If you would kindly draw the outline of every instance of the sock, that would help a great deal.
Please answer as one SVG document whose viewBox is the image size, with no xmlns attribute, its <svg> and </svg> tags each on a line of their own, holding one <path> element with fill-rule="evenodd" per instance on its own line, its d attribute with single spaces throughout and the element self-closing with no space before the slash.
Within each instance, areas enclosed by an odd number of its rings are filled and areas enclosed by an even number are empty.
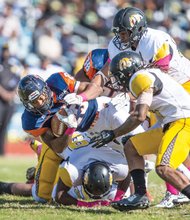
<svg viewBox="0 0 190 220">
<path fill-rule="evenodd" d="M 179 191 L 174 187 L 170 184 L 166 182 L 166 186 L 167 192 L 168 190 L 171 194 L 175 195 L 178 195 L 179 193 Z"/>
<path fill-rule="evenodd" d="M 144 170 L 138 169 L 134 169 L 136 170 L 132 170 L 130 173 L 133 179 L 135 189 L 135 193 L 139 194 L 140 195 L 145 195 L 146 193 L 145 175 L 145 174 Z"/>
<path fill-rule="evenodd" d="M 125 193 L 125 191 L 118 189 L 116 193 L 115 197 L 113 201 L 118 201 L 122 199 Z"/>
<path fill-rule="evenodd" d="M 190 185 L 187 186 L 180 192 L 189 198 L 190 200 Z"/>
<path fill-rule="evenodd" d="M 11 188 L 12 184 L 13 183 L 10 183 L 0 182 L 0 194 L 12 194 Z"/>
</svg>

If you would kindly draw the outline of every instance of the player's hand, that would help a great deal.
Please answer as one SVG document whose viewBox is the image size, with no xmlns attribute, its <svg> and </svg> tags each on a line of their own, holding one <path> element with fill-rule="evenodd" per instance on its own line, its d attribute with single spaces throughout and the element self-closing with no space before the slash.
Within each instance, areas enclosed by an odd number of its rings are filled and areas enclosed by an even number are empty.
<svg viewBox="0 0 190 220">
<path fill-rule="evenodd" d="M 26 174 L 26 178 L 29 182 L 30 181 L 34 180 L 36 168 L 35 167 L 31 167 L 27 169 Z"/>
<path fill-rule="evenodd" d="M 69 109 L 66 110 L 66 108 L 64 109 L 67 111 L 67 112 L 68 116 L 64 116 L 58 113 L 60 112 L 57 112 L 56 114 L 57 118 L 66 125 L 67 125 L 68 128 L 77 128 L 78 123 L 77 122 L 76 116 L 70 111 L 69 110 Z"/>
<path fill-rule="evenodd" d="M 91 145 L 93 143 L 92 147 L 97 148 L 99 148 L 112 141 L 115 139 L 115 135 L 113 131 L 111 130 L 105 130 L 103 131 L 98 135 L 92 138 L 90 142 Z"/>
<path fill-rule="evenodd" d="M 67 125 L 67 127 L 72 128 L 76 128 L 77 126 L 77 120 L 75 115 L 71 109 L 65 106 L 63 107 L 67 114 L 66 116 L 63 115 L 59 113 L 59 110 L 56 114 L 56 115 L 59 120 L 60 121 Z"/>
<path fill-rule="evenodd" d="M 72 94 L 68 94 L 64 97 L 64 101 L 69 105 L 73 104 L 80 105 L 81 105 L 83 101 L 83 97 L 79 95 L 78 95 L 75 93 L 70 93 Z"/>
</svg>

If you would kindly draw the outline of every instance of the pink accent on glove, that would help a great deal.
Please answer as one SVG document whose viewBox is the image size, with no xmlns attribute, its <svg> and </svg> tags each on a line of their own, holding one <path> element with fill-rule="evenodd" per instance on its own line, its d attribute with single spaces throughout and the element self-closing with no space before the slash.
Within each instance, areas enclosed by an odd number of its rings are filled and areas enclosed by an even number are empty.
<svg viewBox="0 0 190 220">
<path fill-rule="evenodd" d="M 88 101 L 88 99 L 86 95 L 84 94 L 86 93 L 80 93 L 82 94 L 78 94 L 82 97 L 83 101 Z"/>
<path fill-rule="evenodd" d="M 111 59 L 109 57 L 107 61 L 109 63 L 111 63 Z"/>
<path fill-rule="evenodd" d="M 87 202 L 85 201 L 78 201 L 77 204 L 78 207 L 85 207 L 89 208 L 99 206 L 109 206 L 110 205 L 110 201 L 102 200 L 103 201 L 100 200 L 98 201 Z"/>
<path fill-rule="evenodd" d="M 67 128 L 67 129 L 64 134 L 67 135 L 71 135 L 75 132 L 76 128 Z"/>
<path fill-rule="evenodd" d="M 123 190 L 117 190 L 115 197 L 113 201 L 118 201 L 122 199 L 125 193 Z"/>
</svg>

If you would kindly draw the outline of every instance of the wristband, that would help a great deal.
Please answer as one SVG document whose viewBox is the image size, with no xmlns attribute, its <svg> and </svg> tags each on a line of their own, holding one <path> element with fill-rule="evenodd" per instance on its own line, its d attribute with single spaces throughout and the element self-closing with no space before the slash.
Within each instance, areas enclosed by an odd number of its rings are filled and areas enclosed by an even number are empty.
<svg viewBox="0 0 190 220">
<path fill-rule="evenodd" d="M 111 59 L 109 57 L 107 61 L 109 63 L 111 63 Z"/>
<path fill-rule="evenodd" d="M 76 128 L 67 128 L 67 129 L 64 134 L 67 135 L 71 136 L 74 132 L 75 132 Z"/>
<path fill-rule="evenodd" d="M 79 94 L 82 98 L 83 101 L 88 101 L 88 99 L 86 95 L 84 94 L 86 93 L 82 93 L 80 94 Z"/>
</svg>

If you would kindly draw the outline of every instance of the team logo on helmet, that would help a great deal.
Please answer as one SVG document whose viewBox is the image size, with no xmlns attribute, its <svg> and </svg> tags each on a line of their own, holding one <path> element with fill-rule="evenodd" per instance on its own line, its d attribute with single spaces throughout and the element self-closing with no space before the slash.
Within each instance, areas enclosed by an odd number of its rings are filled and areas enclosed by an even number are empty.
<svg viewBox="0 0 190 220">
<path fill-rule="evenodd" d="M 132 28 L 136 23 L 139 23 L 143 18 L 144 17 L 140 14 L 134 14 L 129 17 L 129 21 Z"/>
<path fill-rule="evenodd" d="M 132 66 L 132 62 L 131 59 L 127 58 L 124 58 L 120 60 L 119 63 L 119 67 L 121 71 L 127 68 Z"/>
</svg>

